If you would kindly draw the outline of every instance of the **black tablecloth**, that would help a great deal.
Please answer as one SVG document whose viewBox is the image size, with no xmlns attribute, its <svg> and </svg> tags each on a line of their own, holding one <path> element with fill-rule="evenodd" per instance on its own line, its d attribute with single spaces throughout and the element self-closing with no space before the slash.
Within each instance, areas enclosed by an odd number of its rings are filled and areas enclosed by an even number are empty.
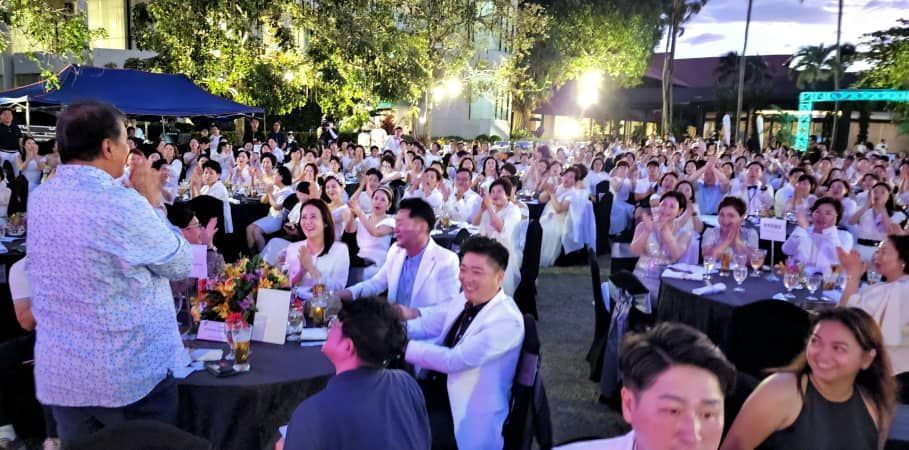
<svg viewBox="0 0 909 450">
<path fill-rule="evenodd" d="M 732 313 L 734 309 L 761 300 L 771 299 L 774 295 L 785 291 L 781 281 L 771 282 L 761 278 L 748 277 L 742 286 L 746 292 L 735 292 L 731 290 L 737 285 L 731 276 L 722 277 L 714 274 L 713 283 L 723 282 L 728 288 L 721 293 L 699 296 L 692 293 L 692 289 L 704 286 L 705 282 L 662 278 L 656 309 L 656 320 L 661 321 L 673 321 L 687 324 L 704 332 L 724 351 L 728 349 L 729 336 Z M 809 292 L 805 289 L 797 289 L 792 292 L 796 297 L 792 302 L 799 304 L 805 303 Z M 814 297 L 818 297 L 822 294 L 818 290 Z"/>
<path fill-rule="evenodd" d="M 455 227 L 445 231 L 441 231 L 441 233 L 437 233 L 438 229 L 433 231 L 430 236 L 437 244 L 447 249 L 452 250 L 455 238 L 456 238 L 458 233 L 463 229 L 459 227 Z"/>
<path fill-rule="evenodd" d="M 542 203 L 537 200 L 530 200 L 525 202 L 528 208 L 529 212 L 529 218 L 532 220 L 539 220 L 542 214 L 542 212 L 546 204 L 545 202 Z"/>
<path fill-rule="evenodd" d="M 251 371 L 240 375 L 224 378 L 217 378 L 205 371 L 195 372 L 185 379 L 179 381 L 179 428 L 208 439 L 215 449 L 223 450 L 234 449 L 271 449 L 278 434 L 278 427 L 287 423 L 296 407 L 305 399 L 322 389 L 334 372 L 333 367 L 321 352 L 319 347 L 302 347 L 297 343 L 278 345 L 253 342 L 250 359 Z M 190 346 L 210 348 L 220 347 L 227 349 L 225 344 L 195 341 Z"/>
</svg>

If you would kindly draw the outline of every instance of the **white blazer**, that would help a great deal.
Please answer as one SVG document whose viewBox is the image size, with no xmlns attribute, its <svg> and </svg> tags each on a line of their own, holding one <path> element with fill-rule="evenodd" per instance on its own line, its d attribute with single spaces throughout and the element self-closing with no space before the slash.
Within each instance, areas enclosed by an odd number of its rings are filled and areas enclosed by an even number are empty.
<svg viewBox="0 0 909 450">
<path fill-rule="evenodd" d="M 451 349 L 441 344 L 465 306 L 466 300 L 462 293 L 449 303 L 420 309 L 421 316 L 408 322 L 408 334 L 410 338 L 405 355 L 406 361 L 418 367 L 448 374 L 447 390 L 451 407 L 456 441 L 460 450 L 486 450 L 503 448 L 502 428 L 508 412 L 512 384 L 524 337 L 523 317 L 513 299 L 500 290 L 478 314 L 457 344 Z"/>
<path fill-rule="evenodd" d="M 411 307 L 417 308 L 430 306 L 445 302 L 455 297 L 460 290 L 459 273 L 459 260 L 456 254 L 438 245 L 431 237 L 419 265 L 411 296 Z M 353 298 L 370 297 L 378 295 L 387 290 L 389 303 L 396 303 L 398 283 L 406 256 L 406 250 L 396 245 L 392 245 L 388 252 L 387 258 L 377 273 L 370 278 L 348 288 L 352 294 Z"/>
</svg>

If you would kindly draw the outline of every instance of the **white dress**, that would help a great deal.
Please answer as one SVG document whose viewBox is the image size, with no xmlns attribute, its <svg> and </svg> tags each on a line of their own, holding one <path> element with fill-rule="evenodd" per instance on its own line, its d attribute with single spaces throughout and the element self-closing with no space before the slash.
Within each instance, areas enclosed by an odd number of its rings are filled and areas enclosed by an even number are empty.
<svg viewBox="0 0 909 450">
<path fill-rule="evenodd" d="M 503 289 L 507 295 L 512 296 L 520 281 L 520 269 L 523 255 L 517 249 L 522 245 L 517 235 L 521 219 L 521 212 L 517 205 L 508 202 L 503 209 L 494 214 L 504 223 L 501 231 L 495 229 L 493 225 L 488 212 L 483 213 L 479 227 L 479 234 L 496 240 L 506 247 L 509 253 L 509 258 L 503 283 Z"/>
<path fill-rule="evenodd" d="M 28 182 L 28 191 L 31 192 L 40 184 L 43 173 L 39 168 L 36 160 L 32 159 L 28 163 L 25 168 L 21 172 L 21 174 L 24 175 Z"/>
<path fill-rule="evenodd" d="M 328 290 L 338 291 L 346 287 L 350 263 L 348 249 L 344 243 L 335 241 L 326 254 L 316 257 L 315 266 L 321 275 L 321 281 Z M 303 240 L 289 245 L 286 250 L 285 268 L 292 280 L 301 270 L 299 258 L 299 248 L 307 242 Z M 312 285 L 314 280 L 305 276 L 301 282 L 303 286 Z"/>
<path fill-rule="evenodd" d="M 552 205 L 547 203 L 541 216 L 540 223 L 543 230 L 540 257 L 540 267 L 547 267 L 552 266 L 562 251 L 563 236 L 572 228 L 569 223 L 571 206 L 561 213 L 557 213 Z M 555 199 L 562 203 L 567 199 L 572 203 L 582 200 L 586 200 L 588 193 L 586 190 L 578 189 L 573 187 L 569 188 L 559 186 L 556 191 Z"/>
<path fill-rule="evenodd" d="M 857 239 L 876 241 L 881 241 L 886 239 L 888 234 L 883 222 L 883 218 L 870 209 L 868 209 L 862 214 L 856 228 L 856 235 Z M 865 261 L 870 261 L 877 249 L 876 246 L 863 245 L 856 242 L 856 249 Z M 906 219 L 906 215 L 900 211 L 894 211 L 890 218 L 891 223 L 900 224 Z"/>
<path fill-rule="evenodd" d="M 247 165 L 242 169 L 236 168 L 233 172 L 230 177 L 230 181 L 235 185 L 240 185 L 247 186 L 252 183 L 252 171 L 251 167 Z"/>
<path fill-rule="evenodd" d="M 358 218 L 356 238 L 359 249 L 357 256 L 375 262 L 364 270 L 363 279 L 371 278 L 385 262 L 391 243 L 393 233 L 378 237 L 371 235 L 360 220 Z M 377 223 L 374 227 L 389 227 L 394 229 L 395 225 L 395 218 L 392 216 L 387 216 Z"/>
<path fill-rule="evenodd" d="M 331 212 L 332 218 L 334 222 L 335 230 L 335 240 L 340 241 L 343 235 L 344 227 L 344 219 L 343 217 L 344 211 L 349 211 L 349 206 L 345 204 Z"/>
<path fill-rule="evenodd" d="M 273 186 L 273 195 L 275 202 L 282 206 L 278 208 L 270 207 L 268 215 L 259 219 L 254 222 L 265 234 L 270 234 L 278 232 L 281 228 L 285 219 L 285 213 L 283 207 L 283 202 L 294 193 L 293 187 L 287 186 L 281 188 Z"/>
</svg>

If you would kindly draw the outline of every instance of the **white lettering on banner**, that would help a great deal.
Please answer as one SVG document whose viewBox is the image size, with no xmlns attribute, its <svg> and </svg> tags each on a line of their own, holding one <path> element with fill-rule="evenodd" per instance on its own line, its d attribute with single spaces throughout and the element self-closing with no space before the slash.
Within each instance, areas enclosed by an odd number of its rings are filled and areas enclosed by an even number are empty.
<svg viewBox="0 0 909 450">
<path fill-rule="evenodd" d="M 784 219 L 770 218 L 760 218 L 760 239 L 781 242 L 786 240 L 787 223 Z"/>
</svg>

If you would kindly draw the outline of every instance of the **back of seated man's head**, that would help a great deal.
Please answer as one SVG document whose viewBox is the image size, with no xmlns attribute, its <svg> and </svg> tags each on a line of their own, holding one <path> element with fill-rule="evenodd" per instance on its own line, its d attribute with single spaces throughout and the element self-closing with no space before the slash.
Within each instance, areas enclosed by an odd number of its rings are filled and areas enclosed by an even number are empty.
<svg viewBox="0 0 909 450">
<path fill-rule="evenodd" d="M 643 450 L 654 450 L 679 447 L 715 450 L 719 446 L 724 424 L 724 396 L 730 393 L 735 381 L 736 371 L 723 354 L 704 334 L 688 326 L 676 323 L 661 323 L 644 333 L 631 335 L 624 340 L 620 350 L 619 365 L 624 384 L 621 395 L 623 416 L 635 431 L 636 448 Z"/>
<path fill-rule="evenodd" d="M 369 367 L 378 368 L 385 367 L 393 360 L 403 353 L 406 340 L 406 329 L 392 306 L 386 302 L 365 298 L 354 301 L 342 301 L 342 307 L 330 329 L 322 351 L 334 365 L 338 373 L 360 367 Z"/>
</svg>

